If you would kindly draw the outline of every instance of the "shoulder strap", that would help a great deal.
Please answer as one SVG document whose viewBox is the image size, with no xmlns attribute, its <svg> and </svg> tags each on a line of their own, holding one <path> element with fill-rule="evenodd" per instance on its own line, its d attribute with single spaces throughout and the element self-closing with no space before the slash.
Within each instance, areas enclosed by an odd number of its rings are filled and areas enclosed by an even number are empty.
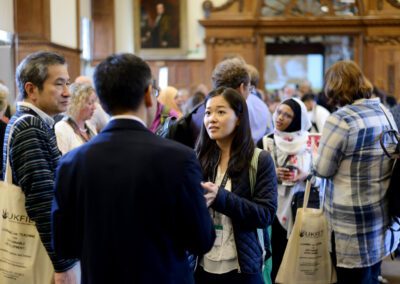
<svg viewBox="0 0 400 284">
<path fill-rule="evenodd" d="M 386 112 L 384 108 L 380 105 L 379 106 L 383 112 L 390 126 L 391 130 L 395 130 L 394 129 L 392 125 Z"/>
<path fill-rule="evenodd" d="M 383 112 L 390 126 L 390 130 L 384 131 L 381 133 L 379 139 L 381 147 L 383 150 L 386 156 L 387 156 L 391 159 L 395 158 L 394 159 L 396 160 L 399 159 L 400 155 L 399 150 L 399 140 L 398 135 L 399 135 L 398 131 L 395 130 L 392 125 L 386 111 L 385 110 L 380 104 L 379 106 L 380 108 Z M 391 155 L 387 150 L 384 144 L 384 135 L 388 133 L 391 134 L 393 134 L 393 137 L 397 140 L 397 144 L 395 153 Z M 394 164 L 393 167 L 394 169 Z"/>
<path fill-rule="evenodd" d="M 257 171 L 258 169 L 258 162 L 259 156 L 262 150 L 258 148 L 255 148 L 252 158 L 249 170 L 250 188 L 251 192 L 251 196 L 253 196 L 255 187 Z"/>
<path fill-rule="evenodd" d="M 30 114 L 23 114 L 23 115 L 16 119 L 12 125 L 10 126 L 10 130 L 9 130 L 7 143 L 6 154 L 6 168 L 4 176 L 4 181 L 9 184 L 11 184 L 13 183 L 12 178 L 12 171 L 10 163 L 10 148 L 10 142 L 12 134 L 13 134 L 14 128 L 17 123 L 18 122 L 24 118 L 30 116 L 34 116 Z"/>
<path fill-rule="evenodd" d="M 164 105 L 163 104 L 162 109 L 160 116 L 160 123 L 161 125 L 164 124 L 165 120 L 169 117 L 170 108 L 168 106 Z"/>
<path fill-rule="evenodd" d="M 252 197 L 254 194 L 256 179 L 257 172 L 258 168 L 258 162 L 259 156 L 262 151 L 261 149 L 255 147 L 254 152 L 252 157 L 251 164 L 249 170 L 250 188 Z M 266 229 L 258 228 L 256 231 L 258 240 L 262 249 L 263 255 L 263 261 L 265 258 L 266 252 L 264 238 L 264 230 Z M 264 267 L 264 260 L 263 262 L 263 269 Z"/>
<path fill-rule="evenodd" d="M 312 122 L 312 127 L 314 127 L 317 133 L 319 133 L 319 129 L 316 123 L 317 122 Z"/>
</svg>

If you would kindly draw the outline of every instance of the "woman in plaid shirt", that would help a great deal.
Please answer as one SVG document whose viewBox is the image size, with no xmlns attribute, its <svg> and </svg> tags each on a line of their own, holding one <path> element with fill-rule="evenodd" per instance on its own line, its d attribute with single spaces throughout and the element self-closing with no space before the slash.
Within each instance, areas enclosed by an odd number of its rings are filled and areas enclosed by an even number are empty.
<svg viewBox="0 0 400 284">
<path fill-rule="evenodd" d="M 371 98 L 372 92 L 372 85 L 365 77 L 355 63 L 350 61 L 340 61 L 330 67 L 325 76 L 325 93 L 332 104 L 341 107 L 327 119 L 322 133 L 316 166 L 316 170 L 319 176 L 328 178 L 328 184 L 326 190 L 325 208 L 329 226 L 332 232 L 332 255 L 337 269 L 338 283 L 379 283 L 378 278 L 381 260 L 397 247 L 397 242 L 392 247 L 390 240 L 392 236 L 388 228 L 389 222 L 386 194 L 391 174 L 392 160 L 386 157 L 379 143 L 379 136 L 383 131 L 391 128 L 390 124 L 396 127 L 391 114 L 380 102 L 379 98 Z M 398 242 L 398 236 L 394 239 Z"/>
</svg>

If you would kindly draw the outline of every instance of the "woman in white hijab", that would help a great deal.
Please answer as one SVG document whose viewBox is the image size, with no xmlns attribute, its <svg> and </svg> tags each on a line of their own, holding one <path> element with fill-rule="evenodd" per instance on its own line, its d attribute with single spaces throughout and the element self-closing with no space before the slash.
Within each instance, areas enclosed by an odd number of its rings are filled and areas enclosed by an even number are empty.
<svg viewBox="0 0 400 284">
<path fill-rule="evenodd" d="M 306 183 L 306 179 L 311 177 L 312 167 L 313 162 L 312 155 L 312 146 L 310 142 L 308 130 L 311 126 L 304 103 L 295 98 L 284 100 L 277 108 L 273 116 L 273 120 L 275 127 L 274 132 L 265 136 L 259 141 L 258 146 L 270 152 L 275 164 L 278 180 L 278 202 L 277 215 L 272 226 L 272 235 L 271 239 L 272 251 L 272 269 L 271 278 L 274 280 L 280 265 L 294 221 L 297 205 L 303 198 Z M 317 197 L 313 199 L 319 200 L 317 191 Z M 318 182 L 313 177 L 314 183 Z"/>
</svg>

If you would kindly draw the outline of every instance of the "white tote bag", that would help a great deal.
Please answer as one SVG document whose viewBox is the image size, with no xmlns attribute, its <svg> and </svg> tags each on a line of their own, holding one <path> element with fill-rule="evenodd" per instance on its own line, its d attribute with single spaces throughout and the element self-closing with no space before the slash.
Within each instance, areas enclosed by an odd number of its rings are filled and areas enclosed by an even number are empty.
<svg viewBox="0 0 400 284">
<path fill-rule="evenodd" d="M 0 284 L 46 284 L 54 282 L 54 270 L 50 259 L 42 243 L 34 222 L 28 216 L 25 207 L 25 196 L 20 187 L 18 187 L 12 184 L 12 174 L 9 159 L 9 142 L 8 140 L 7 151 L 7 159 L 5 177 L 5 181 L 0 181 L 0 211 L 2 215 L 0 219 Z M 9 138 L 13 130 L 11 127 Z"/>
<path fill-rule="evenodd" d="M 303 207 L 298 209 L 293 229 L 289 238 L 288 242 L 275 282 L 287 284 L 327 284 L 336 282 L 336 272 L 330 257 L 329 248 L 329 233 L 326 219 L 322 209 L 307 208 L 311 185 L 308 180 L 304 198 Z M 323 201 L 320 207 L 323 207 Z"/>
</svg>

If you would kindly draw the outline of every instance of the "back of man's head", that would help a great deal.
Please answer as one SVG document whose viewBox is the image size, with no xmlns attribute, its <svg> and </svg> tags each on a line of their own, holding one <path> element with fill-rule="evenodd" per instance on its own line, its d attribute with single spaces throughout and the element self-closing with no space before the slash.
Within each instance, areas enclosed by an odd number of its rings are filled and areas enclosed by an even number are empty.
<svg viewBox="0 0 400 284">
<path fill-rule="evenodd" d="M 255 66 L 248 64 L 246 64 L 250 77 L 250 84 L 255 87 L 258 87 L 259 79 L 259 73 Z"/>
<path fill-rule="evenodd" d="M 94 73 L 94 83 L 97 94 L 105 111 L 110 114 L 116 114 L 128 111 L 134 111 L 138 109 L 144 97 L 146 91 L 151 83 L 152 78 L 150 69 L 147 63 L 140 58 L 132 54 L 125 53 L 123 54 L 115 54 L 108 57 L 97 66 Z"/>
<path fill-rule="evenodd" d="M 26 98 L 27 94 L 25 90 L 25 83 L 30 82 L 36 86 L 41 90 L 43 89 L 43 85 L 48 76 L 48 67 L 52 65 L 65 65 L 66 63 L 64 57 L 56 53 L 52 52 L 44 51 L 33 53 L 24 58 L 18 66 L 16 70 L 16 83 L 22 98 Z"/>
<path fill-rule="evenodd" d="M 220 87 L 227 87 L 235 89 L 239 88 L 242 83 L 246 86 L 250 83 L 250 78 L 247 67 L 243 60 L 241 60 L 238 58 L 231 58 L 222 61 L 218 64 L 213 71 L 212 76 L 212 83 L 214 89 Z"/>
</svg>

